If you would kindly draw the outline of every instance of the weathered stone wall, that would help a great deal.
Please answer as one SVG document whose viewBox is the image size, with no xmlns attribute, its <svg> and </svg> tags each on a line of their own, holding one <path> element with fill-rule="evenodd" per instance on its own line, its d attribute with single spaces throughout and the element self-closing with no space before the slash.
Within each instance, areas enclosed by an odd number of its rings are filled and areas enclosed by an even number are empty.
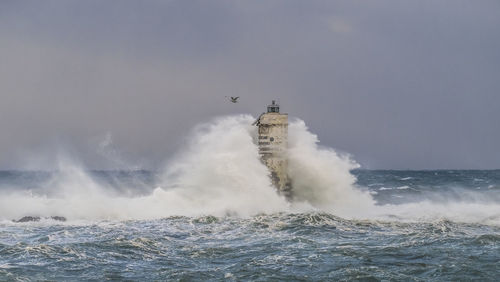
<svg viewBox="0 0 500 282">
<path fill-rule="evenodd" d="M 290 188 L 290 186 L 287 174 L 287 149 L 288 143 L 287 139 L 288 135 L 288 114 L 272 113 L 266 113 L 260 116 L 258 123 L 259 127 L 259 152 L 263 161 L 270 170 L 273 184 L 278 190 L 280 192 L 288 195 Z"/>
</svg>

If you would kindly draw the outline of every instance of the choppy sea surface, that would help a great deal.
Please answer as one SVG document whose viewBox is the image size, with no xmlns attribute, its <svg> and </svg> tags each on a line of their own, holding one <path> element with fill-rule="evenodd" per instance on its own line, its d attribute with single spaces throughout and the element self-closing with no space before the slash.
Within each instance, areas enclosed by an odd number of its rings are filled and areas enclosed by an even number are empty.
<svg viewBox="0 0 500 282">
<path fill-rule="evenodd" d="M 360 213 L 317 208 L 291 207 L 276 211 L 266 209 L 266 199 L 259 199 L 263 212 L 239 214 L 232 205 L 226 214 L 211 213 L 209 209 L 191 213 L 160 209 L 162 197 L 137 204 L 137 200 L 158 192 L 157 173 L 148 171 L 87 172 L 85 177 L 72 174 L 72 183 L 92 179 L 91 185 L 110 190 L 105 198 L 80 194 L 74 198 L 47 188 L 60 185 L 54 182 L 54 173 L 26 171 L 0 171 L 0 280 L 17 281 L 46 280 L 181 280 L 185 281 L 216 280 L 256 280 L 317 281 L 321 280 L 388 281 L 498 281 L 500 274 L 500 171 L 386 171 L 352 170 L 352 174 L 356 177 L 355 188 L 371 196 L 373 206 L 359 206 Z M 184 209 L 194 209 L 214 199 L 205 192 Z M 39 221 L 13 222 L 25 216 L 40 217 Z M 53 220 L 50 216 L 66 217 L 66 221 Z M 348 201 L 356 209 L 356 199 Z M 196 198 L 196 194 L 182 196 Z M 113 197 L 122 199 L 115 203 Z M 143 216 L 133 217 L 134 212 Z"/>
</svg>

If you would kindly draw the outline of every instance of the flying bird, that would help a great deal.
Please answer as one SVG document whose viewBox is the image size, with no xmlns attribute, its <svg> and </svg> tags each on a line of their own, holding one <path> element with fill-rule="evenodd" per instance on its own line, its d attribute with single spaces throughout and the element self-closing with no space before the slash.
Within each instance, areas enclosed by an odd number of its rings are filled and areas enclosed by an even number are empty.
<svg viewBox="0 0 500 282">
<path fill-rule="evenodd" d="M 239 101 L 237 101 L 239 97 L 230 97 L 230 101 L 233 103 L 237 103 Z"/>
</svg>

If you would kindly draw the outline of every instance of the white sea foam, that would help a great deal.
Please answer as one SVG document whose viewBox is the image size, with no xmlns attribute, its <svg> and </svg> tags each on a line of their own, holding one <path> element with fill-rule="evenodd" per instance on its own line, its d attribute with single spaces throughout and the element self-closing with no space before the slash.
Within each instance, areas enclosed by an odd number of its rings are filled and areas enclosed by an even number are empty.
<svg viewBox="0 0 500 282">
<path fill-rule="evenodd" d="M 378 206 L 374 209 L 370 218 L 375 219 L 392 221 L 396 218 L 398 221 L 415 222 L 433 222 L 445 220 L 464 223 L 476 223 L 488 225 L 500 226 L 500 204 L 491 202 L 471 202 L 459 201 L 444 203 L 438 203 L 428 200 L 419 202 L 396 205 L 390 205 Z"/>
<path fill-rule="evenodd" d="M 405 186 L 391 187 L 381 187 L 378 189 L 379 191 L 390 190 L 403 190 L 410 189 L 410 187 L 406 185 Z"/>
<path fill-rule="evenodd" d="M 454 202 L 422 201 L 415 199 L 418 203 L 378 206 L 370 194 L 355 185 L 356 178 L 349 171 L 359 166 L 347 155 L 338 153 L 332 149 L 319 146 L 317 136 L 310 132 L 302 120 L 293 120 L 289 126 L 289 174 L 292 181 L 294 196 L 292 203 L 287 202 L 283 197 L 277 194 L 272 186 L 267 169 L 260 160 L 256 143 L 256 127 L 250 125 L 255 118 L 248 115 L 220 117 L 211 122 L 196 127 L 188 138 L 189 142 L 167 165 L 156 189 L 147 196 L 126 196 L 95 181 L 82 166 L 67 158 L 59 158 L 58 171 L 44 187 L 45 193 L 15 192 L 4 192 L 0 197 L 0 220 L 16 219 L 25 216 L 63 216 L 71 220 L 112 220 L 160 218 L 175 215 L 192 216 L 209 215 L 222 216 L 227 215 L 250 216 L 262 213 L 323 211 L 347 218 L 382 220 L 400 220 L 411 221 L 448 219 L 458 221 L 500 225 L 500 206 L 498 202 L 493 202 L 465 193 L 463 199 Z M 402 186 L 396 189 L 404 190 L 410 187 Z M 378 190 L 389 189 L 382 187 Z"/>
</svg>

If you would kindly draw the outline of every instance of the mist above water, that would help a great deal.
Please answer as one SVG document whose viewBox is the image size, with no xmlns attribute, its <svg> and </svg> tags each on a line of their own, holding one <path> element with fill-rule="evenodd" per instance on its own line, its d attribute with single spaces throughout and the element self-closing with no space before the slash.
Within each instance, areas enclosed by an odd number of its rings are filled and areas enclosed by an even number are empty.
<svg viewBox="0 0 500 282">
<path fill-rule="evenodd" d="M 42 189 L 3 189 L 0 199 L 0 220 L 11 220 L 26 216 L 63 216 L 70 220 L 109 220 L 152 219 L 173 216 L 201 216 L 205 215 L 246 217 L 264 213 L 298 213 L 316 211 L 325 212 L 346 218 L 407 221 L 422 220 L 427 221 L 446 219 L 473 223 L 500 224 L 500 206 L 498 201 L 489 201 L 479 198 L 456 199 L 450 202 L 441 202 L 416 198 L 413 203 L 379 205 L 364 187 L 358 187 L 355 176 L 350 171 L 360 166 L 347 155 L 338 153 L 333 149 L 320 146 L 317 136 L 309 131 L 302 120 L 291 120 L 289 127 L 289 173 L 292 183 L 294 196 L 291 203 L 276 192 L 271 183 L 269 172 L 260 159 L 256 143 L 257 128 L 251 125 L 254 119 L 251 115 L 224 116 L 196 127 L 186 139 L 184 147 L 165 165 L 153 187 L 133 181 L 120 183 L 119 189 L 98 181 L 83 167 L 68 158 L 60 158 L 57 172 L 41 184 Z M 140 189 L 143 193 L 127 193 Z"/>
</svg>

